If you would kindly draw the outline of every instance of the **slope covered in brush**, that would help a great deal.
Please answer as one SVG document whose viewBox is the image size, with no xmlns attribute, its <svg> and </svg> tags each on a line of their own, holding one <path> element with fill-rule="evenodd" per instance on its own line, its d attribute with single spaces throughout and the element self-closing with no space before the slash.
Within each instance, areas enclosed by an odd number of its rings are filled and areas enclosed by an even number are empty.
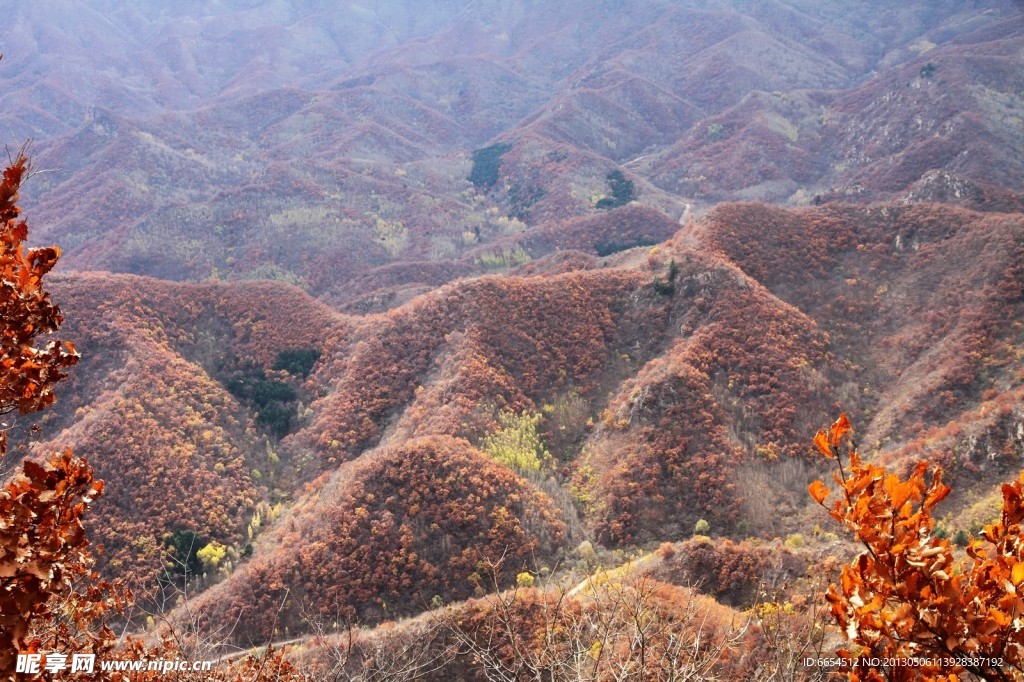
<svg viewBox="0 0 1024 682">
<path fill-rule="evenodd" d="M 698 239 L 732 260 L 779 297 L 807 313 L 828 334 L 839 361 L 852 370 L 862 390 L 856 401 L 869 412 L 864 435 L 871 443 L 917 435 L 922 423 L 943 424 L 974 404 L 988 391 L 1004 392 L 1021 370 L 1019 354 L 1024 252 L 1024 224 L 1020 214 L 979 213 L 937 204 L 833 207 L 802 211 L 787 211 L 754 204 L 736 204 L 718 207 L 700 225 Z M 760 246 L 766 243 L 775 245 L 771 252 Z"/>
<path fill-rule="evenodd" d="M 583 537 L 617 547 L 688 538 L 702 519 L 716 534 L 738 538 L 797 532 L 814 466 L 806 461 L 806 435 L 839 407 L 864 416 L 865 439 L 904 458 L 929 437 L 973 467 L 994 466 L 1019 451 L 1019 332 L 1022 248 L 1021 216 L 916 202 L 863 207 L 835 204 L 799 211 L 756 204 L 724 204 L 665 243 L 601 255 L 576 252 L 540 257 L 511 274 L 458 279 L 378 314 L 341 316 L 296 287 L 278 283 L 171 283 L 131 276 L 73 275 L 56 286 L 68 320 L 63 330 L 83 353 L 82 363 L 48 422 L 46 447 L 65 442 L 90 459 L 108 483 L 93 533 L 107 547 L 101 565 L 108 575 L 135 568 L 145 590 L 161 568 L 172 566 L 181 538 L 225 548 L 221 562 L 202 566 L 210 611 L 237 615 L 254 602 L 267 608 L 292 595 L 282 616 L 293 630 L 311 627 L 309 607 L 374 621 L 414 611 L 432 598 L 459 599 L 471 593 L 482 552 L 511 552 L 502 580 L 569 555 Z M 485 452 L 495 433 L 511 423 L 509 415 L 529 417 L 547 452 L 530 471 L 513 472 Z M 572 219 L 567 226 L 596 238 L 619 219 L 636 235 L 669 227 L 647 209 L 625 207 L 593 219 Z M 237 636 L 257 640 L 268 634 L 266 622 L 247 614 Z M 332 571 L 339 566 L 369 582 L 339 579 Z M 460 484 L 468 471 L 483 478 Z"/>
<path fill-rule="evenodd" d="M 200 284 L 176 286 L 145 278 L 93 275 L 59 280 L 54 287 L 68 321 L 65 328 L 86 357 L 66 387 L 60 406 L 43 419 L 47 441 L 30 445 L 38 454 L 66 444 L 93 463 L 98 476 L 107 481 L 105 496 L 96 505 L 92 535 L 104 548 L 99 564 L 112 575 L 134 570 L 140 583 L 146 585 L 165 568 L 169 539 L 176 533 L 192 532 L 205 543 L 216 541 L 237 551 L 245 544 L 247 526 L 260 505 L 273 498 L 275 487 L 293 478 L 268 447 L 268 426 L 258 413 L 262 407 L 244 401 L 230 390 L 234 376 L 250 376 L 252 367 L 271 369 L 281 351 L 322 345 L 340 329 L 336 317 L 294 288 L 270 284 L 242 287 Z M 301 388 L 301 381 L 282 372 L 264 383 Z"/>
<path fill-rule="evenodd" d="M 406 440 L 402 445 L 369 453 L 352 465 L 341 467 L 325 484 L 294 509 L 286 521 L 261 538 L 254 557 L 225 582 L 205 593 L 197 606 L 207 605 L 208 625 L 218 629 L 236 626 L 240 643 L 269 640 L 278 629 L 308 627 L 310 622 L 369 622 L 422 611 L 433 602 L 465 598 L 493 581 L 506 586 L 517 573 L 552 559 L 565 536 L 565 524 L 548 497 L 459 438 L 436 436 Z M 271 611 L 277 613 L 276 622 L 266 617 Z"/>
</svg>

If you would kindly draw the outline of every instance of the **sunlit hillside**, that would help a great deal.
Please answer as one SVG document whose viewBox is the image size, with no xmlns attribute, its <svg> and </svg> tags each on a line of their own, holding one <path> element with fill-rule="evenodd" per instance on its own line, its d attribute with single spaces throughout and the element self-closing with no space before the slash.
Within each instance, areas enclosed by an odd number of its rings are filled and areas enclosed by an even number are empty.
<svg viewBox="0 0 1024 682">
<path fill-rule="evenodd" d="M 65 316 L 60 332 L 83 356 L 45 412 L 11 418 L 5 470 L 68 445 L 106 484 L 84 520 L 100 576 L 129 584 L 140 609 L 117 624 L 146 638 L 168 624 L 211 659 L 274 642 L 311 679 L 684 679 L 822 679 L 831 671 L 798 664 L 797 643 L 828 657 L 843 642 L 821 594 L 859 547 L 807 494 L 812 480 L 832 481 L 828 462 L 810 446 L 817 429 L 848 413 L 864 457 L 905 475 L 919 460 L 941 465 L 952 488 L 934 531 L 964 547 L 1000 514 L 1001 484 L 1020 474 L 1024 438 L 1024 10 L 1008 0 L 846 4 L 808 1 L 350 3 L 242 1 L 158 3 L 141 0 L 40 0 L 12 4 L 0 29 L 0 132 L 13 147 L 30 137 L 34 171 L 20 194 L 32 244 L 57 244 L 64 254 L 45 284 Z"/>
</svg>

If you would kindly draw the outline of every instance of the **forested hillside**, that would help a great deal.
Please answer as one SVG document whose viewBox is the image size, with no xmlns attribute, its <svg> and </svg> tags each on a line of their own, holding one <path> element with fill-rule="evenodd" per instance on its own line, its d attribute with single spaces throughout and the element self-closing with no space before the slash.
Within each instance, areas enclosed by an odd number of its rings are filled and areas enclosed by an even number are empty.
<svg viewBox="0 0 1024 682">
<path fill-rule="evenodd" d="M 20 192 L 33 244 L 58 244 L 64 255 L 46 283 L 65 320 L 59 334 L 82 356 L 43 413 L 9 415 L 5 472 L 68 447 L 105 482 L 84 521 L 100 577 L 125 581 L 143 610 L 119 624 L 152 637 L 161 623 L 224 640 L 204 654 L 288 640 L 287 656 L 316 679 L 400 679 L 412 670 L 441 679 L 526 679 L 540 670 L 555 679 L 670 679 L 679 665 L 700 677 L 823 679 L 796 665 L 796 642 L 829 656 L 838 644 L 821 592 L 857 547 L 829 530 L 807 487 L 829 471 L 810 439 L 841 412 L 851 415 L 862 456 L 904 475 L 920 460 L 941 465 L 952 488 L 933 531 L 965 547 L 1001 514 L 1001 483 L 1017 477 L 1024 452 L 1024 69 L 1024 14 L 1015 2 L 862 3 L 855 8 L 820 2 L 448 3 L 186 2 L 170 7 L 140 0 L 41 0 L 15 6 L 0 31 L 0 128 L 12 142 L 33 137 L 34 170 Z M 637 640 L 638 613 L 649 614 L 652 639 Z M 500 642 L 512 631 L 535 645 L 525 651 Z"/>
</svg>

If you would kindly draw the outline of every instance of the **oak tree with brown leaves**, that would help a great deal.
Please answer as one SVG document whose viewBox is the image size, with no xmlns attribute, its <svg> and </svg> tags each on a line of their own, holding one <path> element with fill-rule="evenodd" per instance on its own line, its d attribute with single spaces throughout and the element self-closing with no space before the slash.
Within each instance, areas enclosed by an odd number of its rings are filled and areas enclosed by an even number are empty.
<svg viewBox="0 0 1024 682">
<path fill-rule="evenodd" d="M 41 346 L 35 345 L 38 338 L 56 331 L 62 322 L 60 311 L 42 287 L 42 278 L 56 264 L 61 251 L 56 247 L 26 249 L 24 245 L 29 230 L 17 204 L 22 182 L 30 172 L 30 165 L 23 149 L 4 171 L 0 183 L 0 415 L 17 410 L 23 414 L 41 410 L 55 400 L 52 386 L 65 376 L 65 369 L 77 363 L 79 357 L 71 344 L 52 340 Z M 0 433 L 0 457 L 7 451 L 7 433 L 5 428 Z"/>
<path fill-rule="evenodd" d="M 114 638 L 103 633 L 88 644 L 98 645 L 85 651 L 76 642 L 79 626 L 93 610 L 74 589 L 79 578 L 96 579 L 89 573 L 88 546 L 81 520 L 85 508 L 101 489 L 101 483 L 93 483 L 89 466 L 66 451 L 55 456 L 45 467 L 31 461 L 24 461 L 24 473 L 8 482 L 0 492 L 0 679 L 6 679 L 14 672 L 17 653 L 36 653 L 46 646 L 50 652 L 56 644 L 66 653 L 96 653 Z M 64 610 L 56 614 L 53 605 L 57 601 L 63 601 Z M 101 603 L 106 597 L 95 591 L 92 596 Z M 66 596 L 64 600 L 53 599 L 57 595 Z M 107 587 L 101 584 L 97 588 L 102 592 Z"/>
<path fill-rule="evenodd" d="M 957 560 L 948 540 L 935 535 L 934 507 L 951 492 L 942 481 L 942 470 L 937 465 L 929 478 L 927 463 L 919 463 L 907 479 L 860 459 L 849 420 L 844 413 L 829 429 L 819 431 L 813 442 L 821 454 L 836 462 L 837 499 L 829 506 L 830 490 L 820 481 L 813 482 L 808 489 L 814 500 L 826 508 L 834 519 L 851 531 L 866 550 L 843 569 L 840 583 L 831 585 L 827 595 L 834 618 L 852 646 L 837 653 L 846 661 L 849 680 L 954 680 L 961 676 L 992 680 L 1024 680 L 1024 540 L 1021 523 L 1024 518 L 1024 478 L 1002 486 L 1003 507 L 1000 519 L 987 527 L 966 548 L 967 557 Z"/>
<path fill-rule="evenodd" d="M 9 675 L 14 668 L 16 652 L 34 648 L 30 627 L 34 621 L 52 616 L 47 604 L 51 596 L 67 588 L 76 576 L 84 572 L 82 554 L 87 544 L 80 518 L 85 507 L 102 487 L 93 481 L 88 466 L 66 452 L 55 456 L 46 467 L 26 460 L 23 475 L 13 478 L 0 492 L 0 675 Z M 61 255 L 56 247 L 26 249 L 27 225 L 17 204 L 21 185 L 31 169 L 23 148 L 5 169 L 0 180 L 0 413 L 28 413 L 42 409 L 54 401 L 53 387 L 79 358 L 72 345 L 53 340 L 38 346 L 37 339 L 58 330 L 62 320 L 60 312 L 42 286 L 42 279 Z M 0 457 L 7 452 L 7 425 L 0 432 Z"/>
</svg>

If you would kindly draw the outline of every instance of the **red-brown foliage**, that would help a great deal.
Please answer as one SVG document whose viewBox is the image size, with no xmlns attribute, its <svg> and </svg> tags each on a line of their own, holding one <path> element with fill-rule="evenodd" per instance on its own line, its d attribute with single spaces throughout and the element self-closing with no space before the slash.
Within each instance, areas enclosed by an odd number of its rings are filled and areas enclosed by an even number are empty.
<svg viewBox="0 0 1024 682">
<path fill-rule="evenodd" d="M 85 572 L 86 540 L 80 518 L 87 505 L 101 490 L 102 484 L 94 484 L 88 466 L 65 451 L 44 467 L 30 460 L 23 463 L 24 474 L 11 479 L 0 492 L 0 674 L 12 676 L 17 652 L 39 646 L 30 629 L 54 619 L 51 600 L 68 593 L 75 579 Z M 53 340 L 44 348 L 35 347 L 36 336 L 57 331 L 63 319 L 42 287 L 42 279 L 60 257 L 58 248 L 24 250 L 28 223 L 19 219 L 18 192 L 29 166 L 27 158 L 21 154 L 4 170 L 0 188 L 0 388 L 0 413 L 18 409 L 21 413 L 39 411 L 54 401 L 53 386 L 65 376 L 63 370 L 79 360 L 74 348 Z M 0 457 L 7 452 L 7 428 L 0 435 Z"/>
<path fill-rule="evenodd" d="M 520 277 L 486 277 L 454 283 L 382 315 L 357 318 L 337 315 L 291 286 L 268 283 L 175 284 L 125 276 L 78 276 L 59 285 L 66 309 L 75 313 L 67 330 L 87 355 L 52 420 L 105 477 L 115 469 L 125 476 L 98 505 L 97 536 L 118 568 L 142 567 L 151 575 L 165 534 L 186 528 L 240 550 L 253 508 L 272 495 L 304 496 L 300 484 L 376 446 L 386 433 L 395 443 L 410 437 L 442 433 L 476 440 L 492 429 L 500 410 L 536 410 L 574 392 L 586 406 L 575 438 L 555 455 L 568 461 L 585 440 L 587 456 L 569 466 L 603 540 L 619 543 L 686 538 L 698 518 L 708 519 L 715 533 L 731 533 L 742 520 L 734 474 L 748 457 L 768 458 L 801 453 L 800 438 L 821 411 L 832 410 L 836 387 L 853 377 L 866 378 L 879 392 L 843 397 L 844 405 L 876 405 L 882 391 L 901 391 L 900 373 L 921 359 L 960 383 L 951 408 L 939 397 L 940 415 L 960 414 L 957 395 L 972 396 L 980 373 L 1013 371 L 1012 337 L 995 311 L 1018 307 L 1021 281 L 1012 217 L 919 205 L 865 209 L 839 206 L 793 211 L 750 205 L 726 205 L 713 212 L 693 235 L 653 249 L 643 264 L 623 259 L 619 267 Z M 281 462 L 272 464 L 252 414 L 223 389 L 231 371 L 249 359 L 267 370 L 280 350 L 315 345 L 325 351 L 313 375 L 297 385 L 308 408 L 292 433 L 275 446 Z M 682 246 L 692 239 L 725 252 L 743 271 Z M 965 290 L 987 302 L 980 310 L 953 306 L 952 290 Z M 980 252 L 984 260 L 949 269 L 951 253 Z M 754 281 L 754 273 L 777 295 L 816 319 L 828 337 L 796 309 L 779 302 Z M 946 332 L 949 346 L 928 356 L 929 341 Z M 892 417 L 877 430 L 892 434 Z"/>
<path fill-rule="evenodd" d="M 279 525 L 262 543 L 252 561 L 240 568 L 229 582 L 215 587 L 204 596 L 208 620 L 219 624 L 239 622 L 238 637 L 264 641 L 274 634 L 275 621 L 267 616 L 284 606 L 276 627 L 306 628 L 301 616 L 304 609 L 324 619 L 372 621 L 424 609 L 436 595 L 447 601 L 468 597 L 487 576 L 487 565 L 500 565 L 497 581 L 504 586 L 518 573 L 551 556 L 564 537 L 565 525 L 546 496 L 530 488 L 523 480 L 471 448 L 467 442 L 449 437 L 427 437 L 370 455 L 343 469 L 285 523 Z"/>
<path fill-rule="evenodd" d="M 828 174 L 827 157 L 822 154 L 817 126 L 810 124 L 808 113 L 828 106 L 832 96 L 822 92 L 778 93 L 755 92 L 733 106 L 691 128 L 666 151 L 653 169 L 652 180 L 661 186 L 705 202 L 731 198 L 757 192 L 757 198 L 776 201 L 786 199 L 797 187 L 813 183 Z"/>
<path fill-rule="evenodd" d="M 55 455 L 45 467 L 28 460 L 23 463 L 24 473 L 10 480 L 0 492 L 0 675 L 9 676 L 14 672 L 16 653 L 38 651 L 41 639 L 51 643 L 56 633 L 58 619 L 69 618 L 76 627 L 85 615 L 71 610 L 64 612 L 59 600 L 74 594 L 76 580 L 89 577 L 88 544 L 82 522 L 84 511 L 102 489 L 102 482 L 93 482 L 89 466 L 66 451 L 60 455 Z M 59 637 L 79 646 L 87 645 L 88 641 L 76 630 L 62 632 Z"/>
<path fill-rule="evenodd" d="M 400 425 L 409 434 L 447 433 L 475 438 L 483 434 L 499 408 L 522 409 L 567 390 L 593 391 L 614 347 L 622 341 L 618 327 L 623 323 L 625 300 L 641 279 L 636 273 L 618 271 L 605 273 L 579 272 L 548 278 L 484 278 L 452 285 L 384 315 L 365 319 L 346 354 L 337 356 L 328 372 L 341 387 L 313 405 L 317 415 L 301 440 L 312 443 L 322 454 L 321 466 L 352 457 L 377 441 L 389 417 L 402 407 L 410 406 Z"/>
<path fill-rule="evenodd" d="M 63 321 L 60 311 L 51 301 L 49 295 L 42 287 L 42 278 L 57 262 L 61 252 L 56 247 L 24 249 L 29 227 L 24 219 L 19 220 L 20 210 L 17 203 L 22 182 L 29 170 L 29 161 L 22 153 L 4 170 L 0 186 L 0 366 L 2 373 L 0 384 L 0 414 L 17 410 L 23 414 L 40 410 L 54 401 L 53 385 L 65 376 L 65 369 L 78 362 L 78 355 L 72 346 L 51 340 L 43 347 L 35 346 L 37 338 L 55 332 Z M 0 427 L 0 458 L 7 452 L 7 425 Z"/>
<path fill-rule="evenodd" d="M 602 256 L 637 246 L 651 246 L 671 238 L 680 227 L 679 223 L 655 209 L 637 204 L 631 204 L 613 210 L 541 225 L 525 232 L 515 240 L 532 254 L 539 255 L 559 250 L 578 250 L 597 254 Z"/>
<path fill-rule="evenodd" d="M 89 678 L 103 682 L 156 679 L 157 673 L 126 673 L 102 671 L 98 662 L 110 660 L 181 660 L 188 655 L 179 646 L 179 633 L 162 632 L 162 640 L 153 645 L 130 636 L 122 640 L 111 626 L 125 614 L 133 595 L 120 584 L 104 583 L 92 569 L 93 561 L 82 518 L 93 500 L 101 494 L 103 483 L 93 481 L 91 469 L 86 461 L 74 458 L 68 450 L 51 458 L 44 467 L 27 460 L 23 463 L 24 473 L 9 480 L 0 491 L 0 676 L 5 680 L 55 680 L 64 674 L 48 672 L 14 674 L 17 654 L 95 655 L 97 669 Z M 307 679 L 278 654 L 269 649 L 261 654 L 253 654 L 205 673 L 175 673 L 175 679 L 185 682 L 204 680 L 254 682 L 264 675 L 282 682 Z"/>
<path fill-rule="evenodd" d="M 136 586 L 148 589 L 162 568 L 166 537 L 178 530 L 191 530 L 207 541 L 215 540 L 238 551 L 247 543 L 246 528 L 258 504 L 268 499 L 271 485 L 292 486 L 301 462 L 273 462 L 254 418 L 224 386 L 234 369 L 250 362 L 269 371 L 280 351 L 317 345 L 329 353 L 332 345 L 344 339 L 344 320 L 291 286 L 266 282 L 243 284 L 174 284 L 127 276 L 90 275 L 57 281 L 57 288 L 70 320 L 64 328 L 86 357 L 67 383 L 66 398 L 48 418 L 47 427 L 65 427 L 57 438 L 34 446 L 37 453 L 68 443 L 95 464 L 97 475 L 107 479 L 106 495 L 96 503 L 91 537 L 104 548 L 97 565 L 105 575 L 132 575 Z M 308 392 L 299 379 L 287 379 Z"/>
<path fill-rule="evenodd" d="M 796 434 L 807 425 L 809 406 L 829 407 L 827 380 L 808 381 L 809 369 L 829 364 L 825 339 L 807 318 L 778 301 L 736 269 L 686 252 L 680 254 L 669 315 L 682 332 L 668 347 L 624 382 L 604 413 L 604 429 L 587 446 L 588 451 L 576 473 L 579 486 L 593 496 L 592 510 L 600 539 L 626 544 L 655 539 L 687 537 L 695 522 L 703 516 L 722 532 L 730 532 L 738 520 L 738 496 L 734 474 L 747 457 L 775 458 L 802 454 Z"/>
<path fill-rule="evenodd" d="M 822 128 L 826 151 L 846 170 L 839 174 L 842 184 L 860 183 L 869 188 L 890 191 L 903 191 L 928 171 L 938 169 L 1020 191 L 1019 161 L 1012 157 L 1017 146 L 1006 137 L 1008 130 L 991 107 L 991 102 L 1021 83 L 1017 48 L 996 30 L 989 36 L 978 35 L 931 52 L 836 98 L 830 120 Z"/>
<path fill-rule="evenodd" d="M 793 212 L 754 204 L 730 204 L 717 207 L 699 226 L 701 241 L 723 254 L 781 298 L 802 310 L 827 332 L 837 358 L 847 370 L 857 373 L 861 394 L 844 396 L 844 407 L 878 410 L 867 432 L 876 439 L 895 434 L 917 436 L 911 427 L 919 419 L 944 425 L 995 383 L 994 377 L 1021 365 L 1014 351 L 1016 332 L 1013 322 L 1023 314 L 1024 251 L 1018 214 L 985 214 L 934 204 L 876 206 L 868 208 L 836 205 Z"/>
<path fill-rule="evenodd" d="M 627 679 L 662 681 L 692 678 L 749 679 L 754 659 L 746 654 L 757 638 L 749 620 L 709 598 L 682 587 L 665 584 L 644 576 L 604 581 L 598 576 L 587 582 L 577 595 L 553 590 L 522 589 L 496 594 L 455 607 L 444 618 L 460 653 L 432 679 L 450 679 L 454 674 L 473 680 L 496 679 L 584 679 L 600 681 Z"/>
<path fill-rule="evenodd" d="M 745 542 L 735 543 L 727 538 L 710 541 L 705 538 L 695 538 L 684 542 L 666 546 L 671 550 L 658 549 L 663 558 L 651 572 L 652 576 L 661 581 L 690 588 L 711 596 L 721 603 L 737 608 L 748 608 L 760 599 L 759 590 L 771 589 L 801 576 L 806 564 L 781 545 L 755 545 Z"/>
<path fill-rule="evenodd" d="M 929 481 L 925 479 L 929 467 L 923 461 L 906 480 L 878 466 L 862 462 L 852 441 L 852 427 L 844 412 L 829 430 L 819 431 L 813 442 L 821 454 L 836 461 L 835 481 L 839 486 L 839 497 L 831 506 L 825 503 L 831 492 L 820 480 L 810 484 L 810 496 L 829 511 L 831 516 L 853 533 L 866 550 L 843 570 L 841 584 L 830 586 L 828 596 L 836 622 L 855 647 L 838 652 L 844 659 L 861 663 L 848 674 L 850 680 L 939 680 L 965 671 L 992 680 L 1017 679 L 1024 669 L 1024 634 L 1018 624 L 1024 603 L 1018 591 L 1024 586 L 1024 545 L 1021 533 L 1024 516 L 1024 479 L 1002 486 L 1003 506 L 999 520 L 985 528 L 967 547 L 968 558 L 958 562 L 948 541 L 934 535 L 934 507 L 949 494 L 950 488 L 942 483 L 942 469 L 936 466 Z M 841 462 L 844 453 L 850 458 L 848 467 Z M 898 658 L 911 663 L 888 664 Z"/>
<path fill-rule="evenodd" d="M 67 450 L 51 457 L 45 466 L 27 459 L 22 463 L 23 473 L 8 480 L 0 491 L 0 676 L 14 680 L 17 655 L 41 652 L 108 654 L 115 648 L 116 634 L 105 624 L 108 617 L 121 613 L 131 594 L 99 580 L 92 563 L 82 519 L 87 507 L 102 492 L 103 482 L 94 482 L 90 466 Z M 2 369 L 0 383 L 3 410 L 20 409 L 23 413 L 40 410 L 54 401 L 52 386 L 65 376 L 62 369 L 77 362 L 78 354 L 55 340 L 42 350 L 34 347 L 35 336 L 56 331 L 63 319 L 42 288 L 42 278 L 60 256 L 56 248 L 22 251 L 27 231 L 26 221 L 18 221 L 17 192 L 29 162 L 21 155 L 6 169 L 0 187 L 0 234 L 4 246 L 0 262 L 3 277 L 2 298 Z M 6 451 L 6 430 L 0 442 L 0 455 Z M 29 679 L 50 679 L 44 672 Z M 113 679 L 101 674 L 96 679 Z"/>
</svg>

